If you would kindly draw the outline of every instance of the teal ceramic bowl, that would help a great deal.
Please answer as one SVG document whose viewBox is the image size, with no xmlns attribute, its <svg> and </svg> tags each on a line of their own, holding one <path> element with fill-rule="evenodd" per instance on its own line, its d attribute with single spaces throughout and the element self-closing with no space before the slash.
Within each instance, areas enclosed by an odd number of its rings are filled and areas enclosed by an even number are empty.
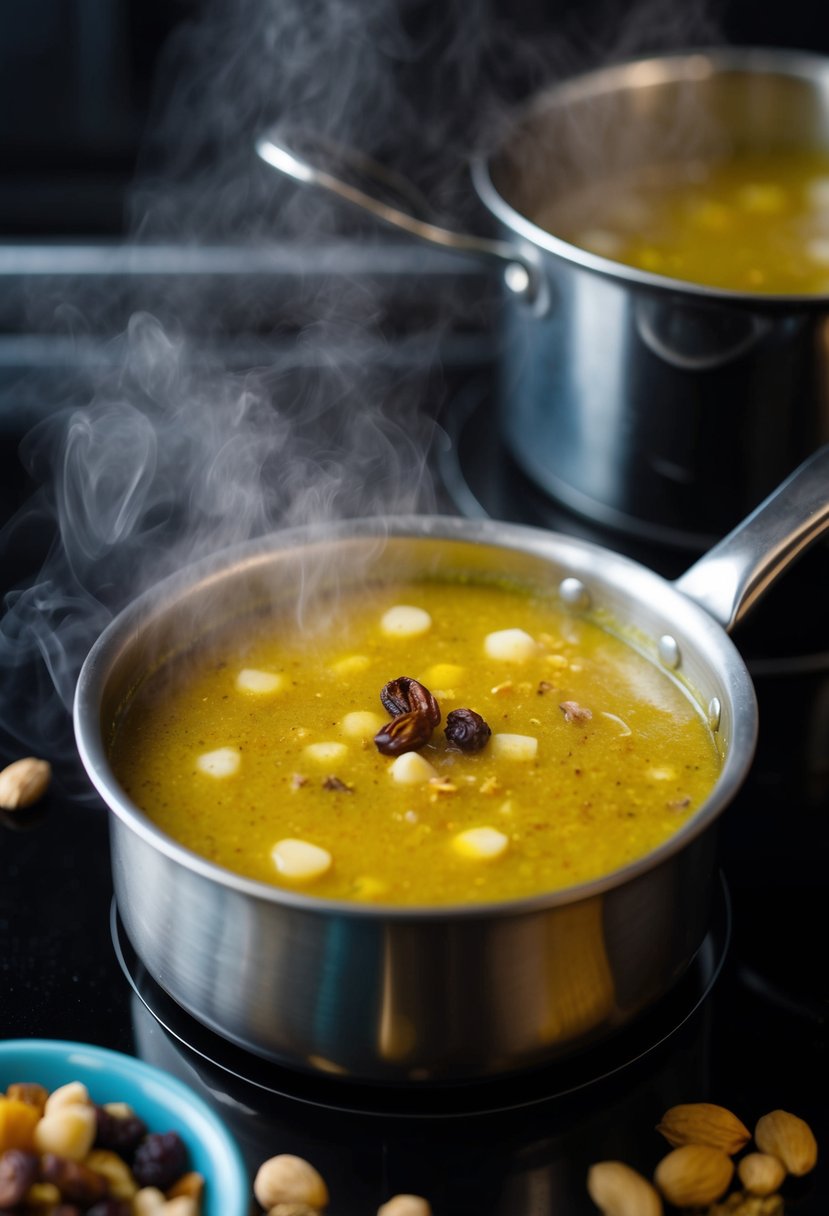
<svg viewBox="0 0 829 1216">
<path fill-rule="evenodd" d="M 0 1093 L 16 1081 L 37 1082 L 51 1090 L 72 1081 L 83 1081 L 95 1103 L 127 1102 L 152 1132 L 177 1131 L 188 1148 L 190 1167 L 205 1176 L 203 1216 L 249 1216 L 252 1200 L 252 1185 L 237 1145 L 217 1115 L 183 1083 L 136 1058 L 87 1044 L 55 1040 L 8 1040 L 0 1042 Z"/>
</svg>

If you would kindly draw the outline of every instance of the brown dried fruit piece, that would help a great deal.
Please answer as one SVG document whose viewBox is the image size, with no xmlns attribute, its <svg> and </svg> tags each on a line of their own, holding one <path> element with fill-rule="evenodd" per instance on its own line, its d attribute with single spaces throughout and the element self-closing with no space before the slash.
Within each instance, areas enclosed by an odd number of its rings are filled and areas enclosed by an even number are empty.
<svg viewBox="0 0 829 1216">
<path fill-rule="evenodd" d="M 782 1161 L 788 1172 L 796 1176 L 802 1176 L 813 1169 L 817 1160 L 817 1142 L 808 1124 L 801 1118 L 783 1110 L 775 1110 L 760 1118 L 755 1129 L 755 1142 L 760 1150 Z"/>
<path fill-rule="evenodd" d="M 450 745 L 465 753 L 474 753 L 483 749 L 491 736 L 491 729 L 481 715 L 469 708 L 461 708 L 449 712 L 446 720 L 445 735 Z"/>
<path fill-rule="evenodd" d="M 734 1173 L 734 1166 L 729 1156 L 721 1150 L 707 1145 L 687 1144 L 675 1149 L 659 1162 L 654 1175 L 656 1185 L 664 1197 L 677 1207 L 697 1207 L 713 1203 L 724 1194 Z"/>
<path fill-rule="evenodd" d="M 721 1106 L 709 1103 L 690 1103 L 673 1106 L 665 1112 L 656 1128 L 672 1146 L 678 1147 L 688 1144 L 700 1144 L 719 1149 L 731 1156 L 737 1153 L 751 1140 L 751 1133 L 733 1113 Z"/>
<path fill-rule="evenodd" d="M 441 712 L 436 698 L 425 686 L 415 679 L 403 676 L 386 683 L 380 693 L 381 702 L 388 712 L 396 717 L 411 712 L 421 712 L 427 717 L 433 727 L 437 726 L 441 719 Z"/>
<path fill-rule="evenodd" d="M 382 727 L 374 737 L 374 741 L 378 749 L 382 754 L 396 757 L 407 752 L 418 750 L 430 740 L 433 732 L 433 724 L 425 714 L 417 711 L 400 714 Z"/>
<path fill-rule="evenodd" d="M 30 1082 L 17 1082 L 9 1085 L 6 1091 L 6 1097 L 36 1108 L 42 1113 L 49 1095 L 47 1089 L 38 1083 Z"/>
<path fill-rule="evenodd" d="M 10 1149 L 0 1153 L 0 1209 L 5 1210 L 15 1208 L 23 1199 L 30 1187 L 37 1177 L 39 1165 L 37 1154 L 17 1149 Z"/>
<path fill-rule="evenodd" d="M 79 1162 L 50 1153 L 46 1153 L 41 1156 L 40 1176 L 44 1181 L 53 1183 L 59 1190 L 63 1199 L 88 1206 L 107 1195 L 109 1189 L 107 1181 L 101 1176 Z"/>
</svg>

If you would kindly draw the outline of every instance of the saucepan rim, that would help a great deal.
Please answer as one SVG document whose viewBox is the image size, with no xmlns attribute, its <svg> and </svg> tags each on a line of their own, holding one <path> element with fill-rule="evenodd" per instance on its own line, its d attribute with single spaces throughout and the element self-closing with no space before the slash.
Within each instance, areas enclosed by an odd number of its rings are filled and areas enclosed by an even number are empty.
<svg viewBox="0 0 829 1216">
<path fill-rule="evenodd" d="M 509 128 L 511 132 L 554 109 L 560 110 L 591 97 L 625 91 L 635 85 L 637 75 L 648 85 L 701 81 L 723 73 L 788 77 L 820 85 L 829 99 L 829 57 L 794 49 L 756 46 L 712 46 L 631 58 L 571 76 L 542 89 L 516 110 Z M 492 215 L 523 242 L 515 254 L 537 263 L 541 250 L 602 276 L 652 290 L 656 294 L 666 293 L 742 306 L 754 312 L 790 310 L 825 310 L 829 293 L 795 293 L 753 292 L 719 287 L 647 271 L 583 249 L 538 226 L 508 202 L 493 181 L 492 171 L 506 140 L 493 149 L 472 155 L 468 166 L 476 194 Z"/>
<path fill-rule="evenodd" d="M 191 871 L 241 895 L 311 913 L 399 921 L 477 919 L 524 914 L 586 900 L 637 879 L 689 845 L 720 815 L 743 783 L 753 757 L 757 732 L 757 701 L 746 665 L 725 630 L 700 606 L 646 566 L 590 542 L 528 526 L 444 516 L 415 515 L 381 519 L 354 519 L 323 526 L 286 529 L 221 551 L 186 568 L 143 593 L 116 616 L 92 647 L 79 674 L 74 701 L 74 722 L 77 747 L 88 777 L 108 807 L 123 823 L 154 848 Z M 578 567 L 579 560 L 601 560 L 604 569 L 591 571 L 597 585 L 608 584 L 607 567 L 642 578 L 668 596 L 684 625 L 700 633 L 698 652 L 709 669 L 722 675 L 733 707 L 732 733 L 715 786 L 692 818 L 657 848 L 606 875 L 562 889 L 498 901 L 428 905 L 399 905 L 324 898 L 247 878 L 210 861 L 166 835 L 120 788 L 108 760 L 101 713 L 102 700 L 113 666 L 147 626 L 176 611 L 176 598 L 204 583 L 233 577 L 233 571 L 272 560 L 276 554 L 344 537 L 359 540 L 432 538 L 442 542 L 464 542 L 546 558 L 552 566 Z M 619 622 L 636 629 L 636 621 Z"/>
</svg>

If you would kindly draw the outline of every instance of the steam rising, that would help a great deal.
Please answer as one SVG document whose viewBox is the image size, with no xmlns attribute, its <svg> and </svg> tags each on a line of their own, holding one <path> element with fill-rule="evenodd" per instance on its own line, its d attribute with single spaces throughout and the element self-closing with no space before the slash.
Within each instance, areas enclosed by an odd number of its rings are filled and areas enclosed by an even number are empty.
<svg viewBox="0 0 829 1216">
<path fill-rule="evenodd" d="M 402 376 L 381 356 L 389 339 L 383 293 L 337 276 L 299 285 L 290 364 L 251 360 L 238 371 L 212 295 L 172 279 L 155 315 L 137 309 L 98 365 L 66 386 L 66 407 L 57 404 L 26 436 L 20 457 L 39 489 L 0 534 L 3 553 L 46 535 L 42 567 L 36 578 L 7 596 L 0 632 L 0 657 L 9 711 L 0 722 L 14 753 L 71 757 L 67 714 L 80 664 L 92 642 L 114 613 L 150 584 L 196 558 L 279 527 L 434 508 L 435 496 L 426 471 L 433 421 L 421 403 L 440 332 L 430 331 L 421 371 Z M 611 36 L 599 46 L 556 32 L 524 38 L 484 0 L 455 0 L 445 5 L 376 0 L 221 0 L 175 34 L 163 60 L 159 96 L 131 205 L 131 237 L 140 242 L 243 242 L 266 250 L 269 240 L 297 239 L 313 247 L 337 230 L 357 231 L 363 241 L 383 240 L 382 234 L 311 192 L 280 181 L 253 153 L 253 137 L 272 122 L 322 133 L 407 171 L 459 225 L 474 222 L 464 167 L 467 151 L 491 133 L 517 79 L 525 91 L 608 52 Z M 73 309 L 55 299 L 51 328 L 66 331 L 77 345 L 107 322 L 110 297 L 83 293 Z M 661 0 L 641 7 L 652 29 L 669 9 Z M 268 326 L 256 291 L 238 304 Z M 634 53 L 638 25 L 627 13 L 623 51 Z M 444 303 L 447 325 L 458 307 L 450 292 Z"/>
</svg>

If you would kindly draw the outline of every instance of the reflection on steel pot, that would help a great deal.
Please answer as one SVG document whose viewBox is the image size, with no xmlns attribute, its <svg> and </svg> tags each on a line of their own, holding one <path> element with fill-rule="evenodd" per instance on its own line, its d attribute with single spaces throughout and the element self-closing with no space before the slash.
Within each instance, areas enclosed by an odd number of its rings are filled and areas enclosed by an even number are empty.
<svg viewBox="0 0 829 1216">
<path fill-rule="evenodd" d="M 113 622 L 90 652 L 79 678 L 75 708 L 76 736 L 86 770 L 112 812 L 112 858 L 118 906 L 129 938 L 153 978 L 183 1007 L 221 1035 L 251 1050 L 294 1066 L 377 1080 L 416 1080 L 494 1075 L 560 1056 L 609 1034 L 662 996 L 684 972 L 707 931 L 716 850 L 713 825 L 742 782 L 751 761 L 756 735 L 756 701 L 747 670 L 726 632 L 792 559 L 829 525 L 829 447 L 823 449 L 748 520 L 674 584 L 618 554 L 570 538 L 506 524 L 429 516 L 348 522 L 325 529 L 279 533 L 194 566 L 138 600 Z M 106 750 L 111 724 L 138 681 L 176 647 L 223 622 L 260 608 L 291 612 L 313 577 L 325 592 L 371 579 L 484 576 L 493 572 L 561 597 L 573 612 L 599 611 L 629 629 L 652 660 L 680 672 L 717 734 L 725 756 L 719 780 L 701 809 L 674 837 L 645 857 L 602 878 L 556 892 L 504 903 L 428 908 L 370 906 L 323 900 L 242 878 L 192 853 L 163 834 L 125 795 L 114 779 Z"/>
<path fill-rule="evenodd" d="M 501 431 L 516 460 L 536 483 L 574 510 L 600 523 L 661 542 L 702 551 L 829 436 L 829 300 L 824 296 L 771 296 L 731 291 L 670 279 L 582 250 L 539 227 L 532 217 L 586 182 L 652 165 L 681 165 L 737 150 L 829 149 L 829 59 L 780 50 L 720 48 L 629 62 L 568 80 L 541 93 L 518 115 L 492 156 L 473 160 L 471 173 L 479 197 L 499 223 L 501 240 L 486 240 L 448 231 L 411 215 L 411 196 L 393 208 L 318 165 L 333 162 L 330 148 L 285 146 L 279 131 L 265 134 L 256 147 L 266 162 L 303 182 L 319 184 L 422 239 L 500 263 L 506 287 L 500 397 Z M 340 152 L 336 168 L 367 175 L 366 161 Z"/>
</svg>

